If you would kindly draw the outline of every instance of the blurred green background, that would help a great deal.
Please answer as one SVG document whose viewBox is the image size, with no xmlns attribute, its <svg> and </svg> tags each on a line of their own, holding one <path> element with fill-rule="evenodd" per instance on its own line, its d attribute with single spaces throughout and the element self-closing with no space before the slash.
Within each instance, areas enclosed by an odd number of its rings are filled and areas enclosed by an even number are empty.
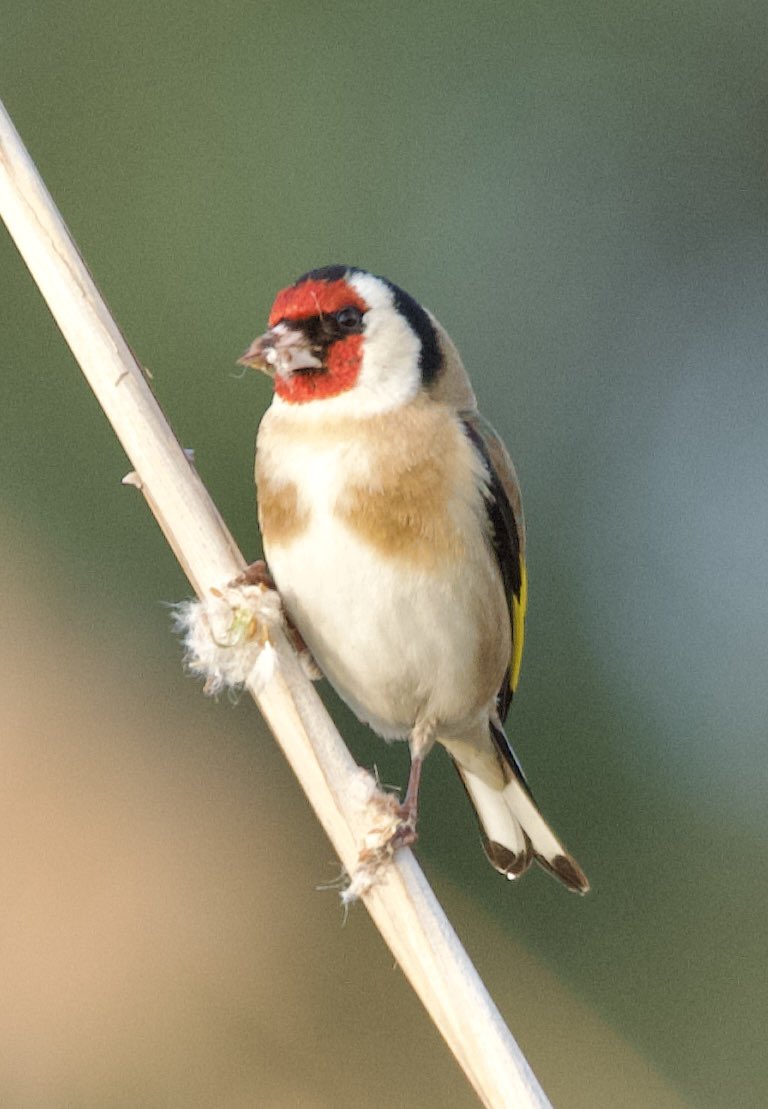
<svg viewBox="0 0 768 1109">
<path fill-rule="evenodd" d="M 346 261 L 389 276 L 434 310 L 462 351 L 483 409 L 507 441 L 522 479 L 529 530 L 531 597 L 528 649 L 509 729 L 541 804 L 592 879 L 593 893 L 578 901 L 539 872 L 510 888 L 485 865 L 463 791 L 439 753 L 426 776 L 419 855 L 556 1106 L 762 1107 L 768 1102 L 766 636 L 768 621 L 768 327 L 767 206 L 768 28 L 761 3 L 324 3 L 134 1 L 131 5 L 42 0 L 8 9 L 0 49 L 3 98 L 171 421 L 248 556 L 258 556 L 251 471 L 254 428 L 269 399 L 267 380 L 238 373 L 233 362 L 263 326 L 275 291 L 312 266 Z M 474 1100 L 358 911 L 343 931 L 333 895 L 313 891 L 335 873 L 330 851 L 251 705 L 208 704 L 182 671 L 164 603 L 189 592 L 140 496 L 118 484 L 129 466 L 6 235 L 1 236 L 0 437 L 5 764 L 0 951 L 5 989 L 0 1101 L 13 1106 L 474 1105 Z M 402 785 L 408 758 L 365 733 L 327 691 L 323 693 L 359 759 Z"/>
</svg>

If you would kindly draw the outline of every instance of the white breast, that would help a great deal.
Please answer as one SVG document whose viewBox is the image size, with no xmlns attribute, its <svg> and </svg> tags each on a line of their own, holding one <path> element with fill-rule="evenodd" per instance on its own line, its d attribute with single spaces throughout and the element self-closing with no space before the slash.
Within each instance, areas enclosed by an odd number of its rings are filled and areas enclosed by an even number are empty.
<svg viewBox="0 0 768 1109">
<path fill-rule="evenodd" d="M 350 475 L 363 476 L 372 462 L 363 440 L 344 444 L 307 444 L 293 438 L 269 441 L 270 469 L 298 487 L 301 508 L 309 513 L 309 526 L 289 543 L 265 544 L 265 554 L 286 608 L 325 675 L 358 716 L 387 738 L 407 737 L 417 720 L 430 716 L 443 723 L 445 732 L 459 732 L 494 700 L 509 657 L 509 634 L 502 585 L 475 515 L 467 518 L 467 560 L 428 571 L 394 561 L 359 537 L 336 515 L 335 504 Z M 490 673 L 478 677 L 479 660 L 491 658 Z M 486 643 L 490 628 L 494 643 Z"/>
</svg>

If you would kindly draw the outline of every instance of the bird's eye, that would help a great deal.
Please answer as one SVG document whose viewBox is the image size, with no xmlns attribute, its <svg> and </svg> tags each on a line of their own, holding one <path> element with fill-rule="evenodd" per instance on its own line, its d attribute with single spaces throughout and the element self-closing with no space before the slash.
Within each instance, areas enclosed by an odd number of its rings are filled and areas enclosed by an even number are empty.
<svg viewBox="0 0 768 1109">
<path fill-rule="evenodd" d="M 350 306 L 341 309 L 335 313 L 335 320 L 342 331 L 348 333 L 359 331 L 361 328 L 363 317 L 363 313 L 356 307 Z"/>
</svg>

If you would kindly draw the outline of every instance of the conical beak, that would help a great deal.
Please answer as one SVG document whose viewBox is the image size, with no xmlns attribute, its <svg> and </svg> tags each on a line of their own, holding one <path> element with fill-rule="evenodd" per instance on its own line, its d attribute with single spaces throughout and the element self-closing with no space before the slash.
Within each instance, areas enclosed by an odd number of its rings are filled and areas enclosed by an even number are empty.
<svg viewBox="0 0 768 1109">
<path fill-rule="evenodd" d="M 323 364 L 309 346 L 306 335 L 300 330 L 290 328 L 286 323 L 280 323 L 255 339 L 239 360 L 237 364 L 260 370 L 273 378 L 276 374 L 287 377 L 295 371 L 322 369 Z"/>
</svg>

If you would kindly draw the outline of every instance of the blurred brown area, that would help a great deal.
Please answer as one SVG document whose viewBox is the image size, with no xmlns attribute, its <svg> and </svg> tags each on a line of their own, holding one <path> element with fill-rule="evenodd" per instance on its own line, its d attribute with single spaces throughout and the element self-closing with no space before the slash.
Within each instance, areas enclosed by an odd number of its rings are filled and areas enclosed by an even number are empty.
<svg viewBox="0 0 768 1109">
<path fill-rule="evenodd" d="M 64 560 L 54 563 L 16 523 L 6 520 L 0 543 L 4 580 L 0 643 L 0 843 L 0 1104 L 18 1109 L 160 1107 L 471 1106 L 474 1097 L 359 905 L 345 922 L 335 891 L 316 890 L 336 874 L 331 852 L 252 705 L 207 705 L 191 680 L 169 691 L 160 674 L 141 673 L 141 636 L 107 611 L 98 622 L 74 605 Z M 442 884 L 446 904 L 555 1104 L 564 1109 L 655 1106 L 682 1109 L 684 1103 L 626 1043 L 460 891 Z M 247 715 L 246 740 L 231 726 Z"/>
</svg>

